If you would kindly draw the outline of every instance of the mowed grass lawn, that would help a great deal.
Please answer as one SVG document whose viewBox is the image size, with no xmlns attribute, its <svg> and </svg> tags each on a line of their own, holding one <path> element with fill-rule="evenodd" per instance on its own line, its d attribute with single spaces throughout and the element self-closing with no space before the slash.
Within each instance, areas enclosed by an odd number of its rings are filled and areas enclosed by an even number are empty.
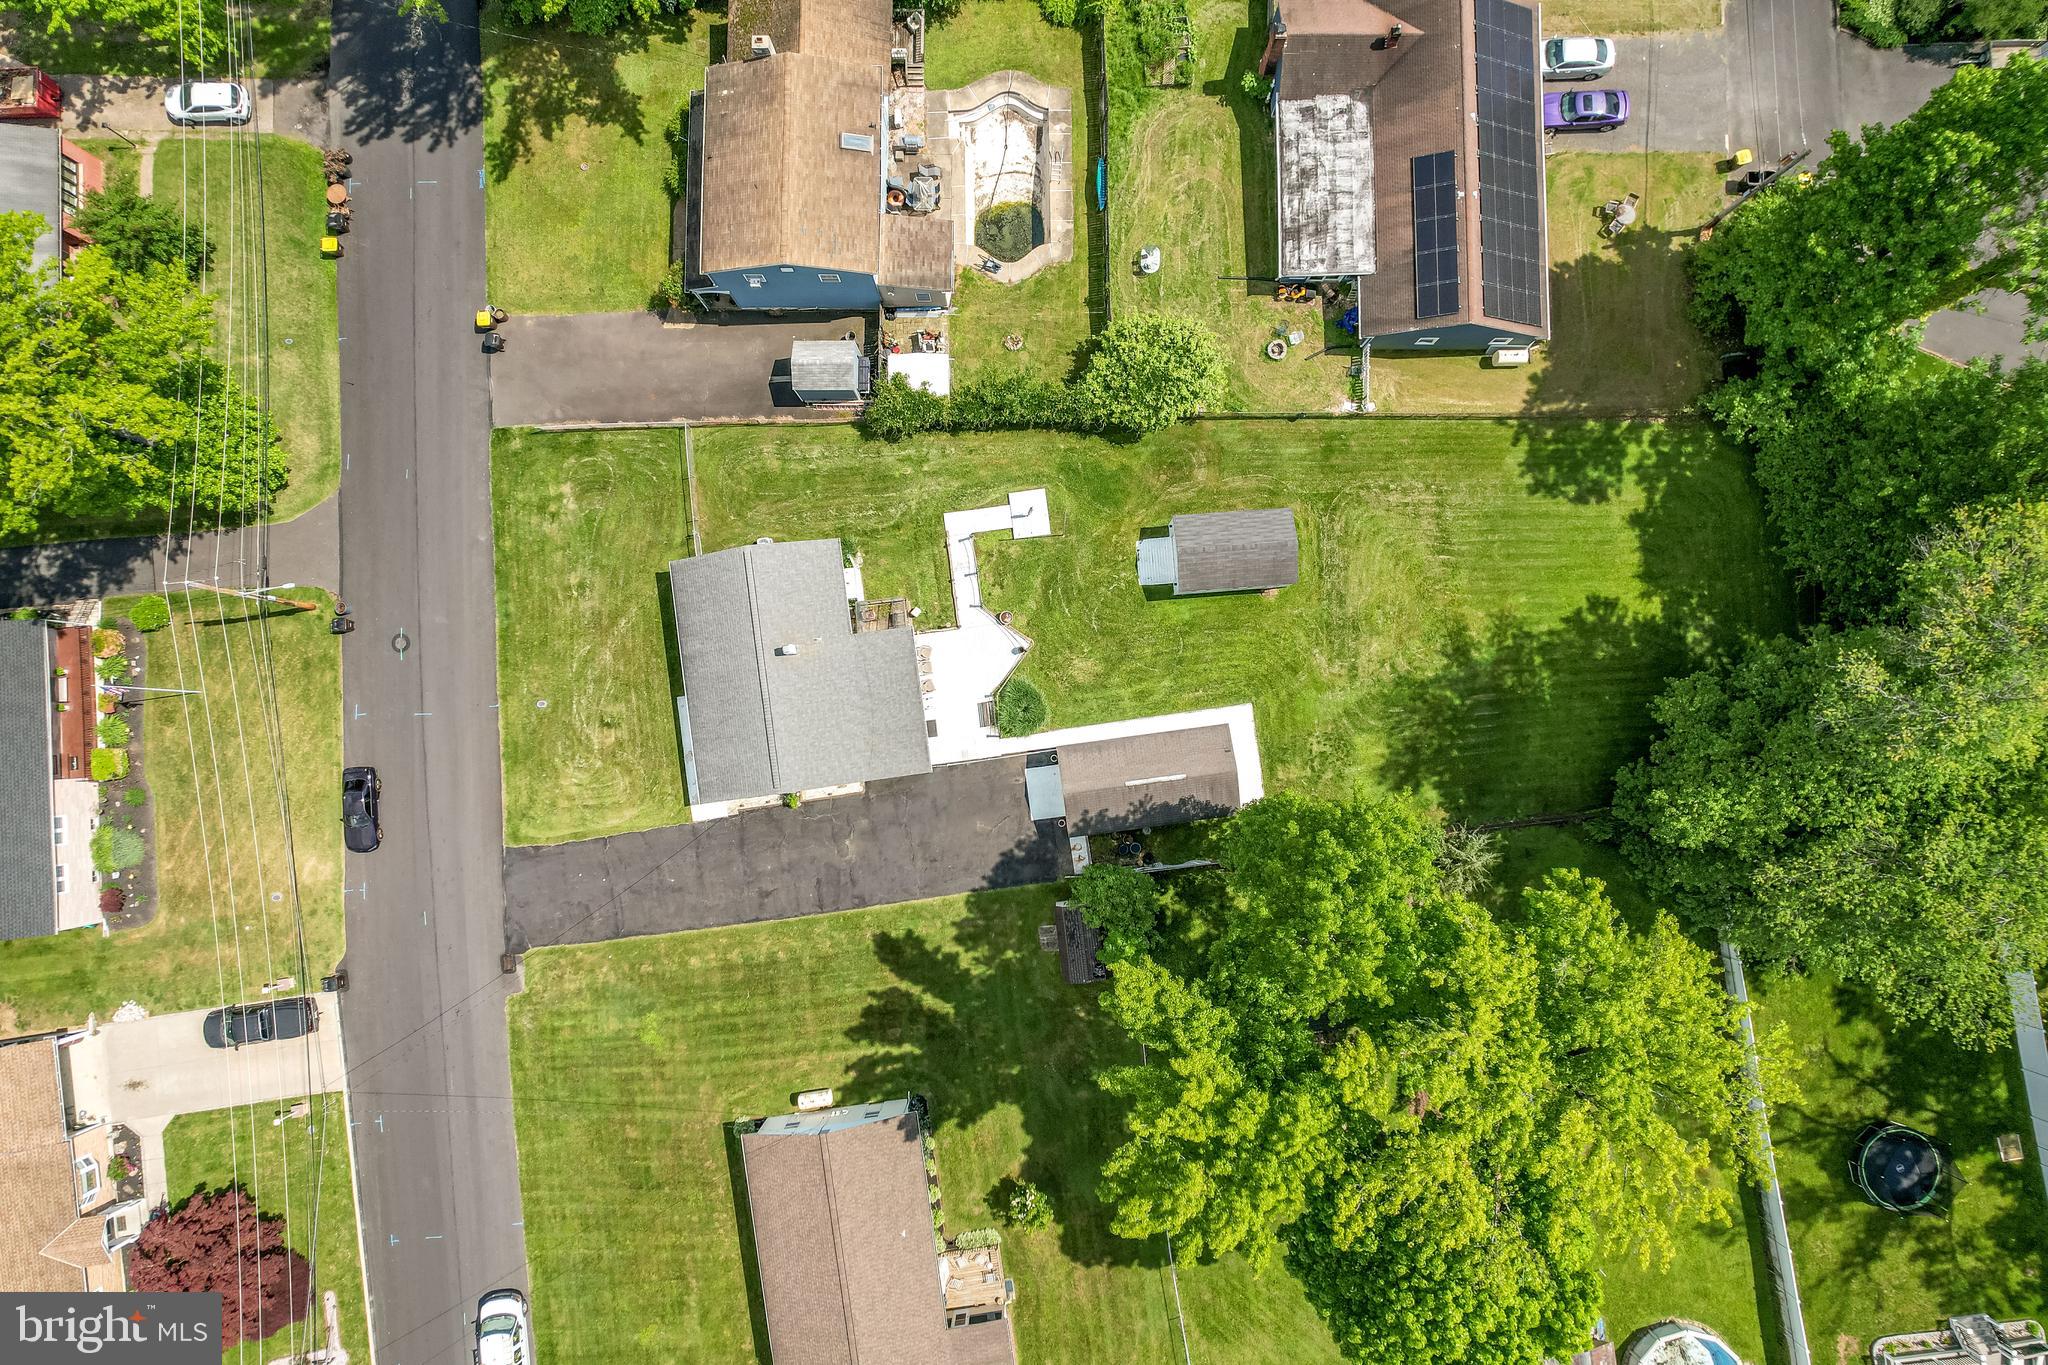
<svg viewBox="0 0 2048 1365">
<path fill-rule="evenodd" d="M 845 1103 L 923 1093 L 930 1101 L 948 1234 L 996 1223 L 988 1200 L 1005 1176 L 1030 1180 L 1050 1194 L 1058 1219 L 1045 1231 L 1004 1233 L 1005 1270 L 1018 1284 L 1015 1324 L 1021 1361 L 1177 1363 L 1183 1359 L 1162 1245 L 1116 1239 L 1095 1190 L 1101 1163 L 1122 1135 L 1117 1105 L 1093 1083 L 1097 1067 L 1132 1059 L 1132 1044 L 1097 1010 L 1098 994 L 1062 984 L 1055 957 L 1037 949 L 1036 928 L 1051 917 L 1052 888 L 1031 888 L 764 925 L 535 952 L 526 959 L 526 990 L 511 1003 L 512 1068 L 527 1249 L 532 1265 L 537 1336 L 556 1365 L 766 1359 L 766 1346 L 751 1323 L 743 1244 L 744 1185 L 724 1127 L 735 1118 L 788 1113 L 796 1090 L 830 1085 Z M 1329 1335 L 1282 1266 L 1257 1277 L 1238 1260 L 1179 1268 L 1192 1358 L 1210 1363 L 1337 1360 Z"/>
<path fill-rule="evenodd" d="M 144 732 L 143 767 L 156 823 L 142 832 L 156 862 L 157 909 L 149 924 L 107 936 L 88 931 L 0 944 L 0 1032 L 26 1032 L 82 1023 L 89 1011 L 105 1019 L 126 1000 L 137 1000 L 155 1014 L 216 1004 L 222 996 L 255 998 L 262 981 L 300 973 L 274 770 L 281 765 L 288 793 L 310 972 L 315 978 L 340 959 L 343 936 L 339 791 L 341 712 L 339 646 L 326 629 L 325 594 L 295 588 L 293 598 L 320 602 L 320 610 L 304 613 L 272 605 L 268 624 L 278 707 L 274 726 L 265 724 L 268 690 L 260 677 L 258 603 L 204 593 L 173 595 L 174 624 L 149 636 L 143 683 L 156 688 L 197 690 L 198 696 L 155 695 L 131 715 Z M 134 599 L 113 599 L 106 604 L 109 619 L 123 616 Z"/>
<path fill-rule="evenodd" d="M 492 470 L 506 840 L 513 844 L 548 843 L 682 821 L 685 805 L 666 641 L 667 563 L 690 552 L 680 430 L 554 434 L 505 429 L 494 434 Z"/>
<path fill-rule="evenodd" d="M 1814 1360 L 1864 1360 L 1875 1336 L 1938 1327 L 1953 1315 L 1976 1312 L 2038 1318 L 2048 1306 L 2042 1279 L 2048 1220 L 2017 1055 L 2009 1046 L 1992 1053 L 1961 1052 L 1938 1034 L 1889 1022 L 1868 996 L 1824 978 L 1764 979 L 1758 993 L 1760 1022 L 1788 1026 L 1803 1097 L 1774 1111 L 1774 1139 Z M 1847 1180 L 1851 1142 L 1865 1123 L 1879 1118 L 1897 1120 L 1948 1144 L 1962 1179 L 1950 1218 L 1901 1218 L 1868 1204 Z M 2000 1133 L 2021 1134 L 2026 1159 L 2010 1166 L 1998 1161 L 1994 1142 Z"/>
<path fill-rule="evenodd" d="M 309 1097 L 310 1113 L 272 1125 L 289 1103 L 188 1114 L 173 1120 L 164 1135 L 168 1200 L 175 1207 L 197 1192 L 223 1189 L 239 1181 L 263 1213 L 284 1219 L 285 1242 L 308 1258 L 316 1293 L 312 1311 L 302 1323 L 283 1325 L 260 1342 L 246 1341 L 221 1353 L 233 1365 L 257 1365 L 327 1346 L 323 1293 L 334 1291 L 343 1347 L 358 1359 L 367 1357 L 368 1336 L 352 1186 L 348 1127 L 340 1094 Z"/>
<path fill-rule="evenodd" d="M 663 131 L 702 81 L 707 64 L 725 51 L 723 6 L 632 22 L 606 38 L 571 32 L 567 25 L 531 26 L 514 23 L 493 5 L 482 19 L 486 104 L 486 229 L 488 281 L 492 302 L 516 312 L 555 313 L 632 310 L 647 307 L 668 265 L 672 214 L 662 175 L 676 156 Z"/>
<path fill-rule="evenodd" d="M 1758 503 L 1739 454 L 1700 425 L 1329 421 L 1294 423 L 1201 423 L 1132 444 L 1045 434 L 923 439 L 888 448 L 843 429 L 709 431 L 697 436 L 698 504 L 707 551 L 767 537 L 839 536 L 862 553 L 870 595 L 907 595 L 934 623 L 949 617 L 941 520 L 945 511 L 997 504 L 1013 489 L 1048 487 L 1054 535 L 1025 542 L 987 535 L 978 546 L 984 594 L 1036 642 L 1020 670 L 1046 693 L 1055 727 L 1253 701 L 1268 787 L 1341 792 L 1371 781 L 1430 789 L 1460 818 L 1482 820 L 1603 805 L 1613 770 L 1646 742 L 1648 700 L 1701 650 L 1788 625 L 1789 595 L 1766 547 Z M 1300 585 L 1275 594 L 1147 601 L 1134 576 L 1137 533 L 1183 511 L 1291 506 L 1302 540 Z"/>
<path fill-rule="evenodd" d="M 1661 33 L 1720 28 L 1724 21 L 1724 0 L 1565 0 L 1543 6 L 1542 19 L 1544 35 L 1601 35 Z"/>
<path fill-rule="evenodd" d="M 1074 253 L 1072 259 L 1011 286 L 992 282 L 968 260 L 961 262 L 955 312 L 946 322 L 954 360 L 962 375 L 1021 370 L 1045 379 L 1064 380 L 1073 372 L 1091 336 L 1090 174 L 1094 111 L 1085 93 L 1082 32 L 1046 24 L 1035 0 L 972 0 L 960 14 L 933 27 L 926 42 L 926 84 L 931 89 L 958 88 L 998 70 L 1019 70 L 1070 91 L 1073 141 L 1068 163 L 1074 179 Z M 1013 332 L 1025 341 L 1022 350 L 1010 353 L 1001 343 Z"/>
</svg>

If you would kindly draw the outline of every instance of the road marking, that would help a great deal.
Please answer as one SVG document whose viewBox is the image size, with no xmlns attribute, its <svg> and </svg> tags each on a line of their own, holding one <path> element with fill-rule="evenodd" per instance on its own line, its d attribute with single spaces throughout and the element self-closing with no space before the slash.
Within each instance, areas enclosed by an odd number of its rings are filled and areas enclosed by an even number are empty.
<svg viewBox="0 0 2048 1365">
<path fill-rule="evenodd" d="M 394 1247 L 398 1245 L 400 1239 L 394 1234 L 388 1234 L 389 1238 L 389 1245 Z"/>
<path fill-rule="evenodd" d="M 358 703 L 354 705 L 354 719 L 359 719 L 366 718 L 367 714 Z"/>
<path fill-rule="evenodd" d="M 344 467 L 345 471 L 350 468 L 351 462 L 350 452 L 344 451 Z"/>
<path fill-rule="evenodd" d="M 414 183 L 421 185 L 438 185 L 438 180 L 418 180 Z"/>
<path fill-rule="evenodd" d="M 425 717 L 431 717 L 433 713 L 421 711 L 423 712 L 414 712 L 416 718 Z"/>
<path fill-rule="evenodd" d="M 485 189 L 485 170 L 480 167 L 478 174 L 478 186 L 480 190 Z"/>
<path fill-rule="evenodd" d="M 434 1234 L 432 1235 L 424 1235 L 423 1240 L 444 1240 L 444 1235 Z"/>
<path fill-rule="evenodd" d="M 384 1115 L 380 1112 L 376 1117 L 375 1121 L 380 1132 L 385 1132 Z"/>
</svg>

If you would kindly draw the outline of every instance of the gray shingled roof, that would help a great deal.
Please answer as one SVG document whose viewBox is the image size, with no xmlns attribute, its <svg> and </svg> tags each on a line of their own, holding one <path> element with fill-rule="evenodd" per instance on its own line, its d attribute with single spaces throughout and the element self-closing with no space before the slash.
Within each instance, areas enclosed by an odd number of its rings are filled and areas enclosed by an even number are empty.
<svg viewBox="0 0 2048 1365">
<path fill-rule="evenodd" d="M 15 939 L 55 933 L 54 852 L 51 840 L 52 714 L 50 707 L 50 631 L 39 622 L 0 620 L 0 939 Z"/>
<path fill-rule="evenodd" d="M 1178 515 L 1172 518 L 1169 527 L 1174 543 L 1178 575 L 1175 587 L 1176 595 L 1256 590 L 1294 585 L 1299 577 L 1299 548 L 1292 510 L 1280 509 Z"/>
<path fill-rule="evenodd" d="M 37 265 L 57 259 L 62 215 L 61 194 L 61 130 L 54 124 L 0 122 L 0 212 L 31 212 L 42 216 L 46 230 L 35 239 L 32 258 Z"/>
<path fill-rule="evenodd" d="M 752 544 L 670 564 L 671 585 L 681 657 L 688 733 L 686 754 L 695 802 L 728 801 L 928 772 L 930 761 L 912 631 L 898 629 L 853 633 L 839 540 Z"/>
<path fill-rule="evenodd" d="M 862 355 L 858 344 L 850 340 L 823 340 L 799 339 L 792 342 L 790 365 L 792 386 L 797 395 L 860 393 Z"/>
</svg>

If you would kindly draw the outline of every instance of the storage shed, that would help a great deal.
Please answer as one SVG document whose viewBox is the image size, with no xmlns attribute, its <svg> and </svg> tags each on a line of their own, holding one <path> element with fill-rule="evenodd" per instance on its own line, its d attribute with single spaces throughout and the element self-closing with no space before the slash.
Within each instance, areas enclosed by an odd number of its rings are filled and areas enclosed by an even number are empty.
<svg viewBox="0 0 2048 1365">
<path fill-rule="evenodd" d="M 854 340 L 797 340 L 792 342 L 790 377 L 795 396 L 804 403 L 859 402 L 868 387 L 868 362 Z"/>
<path fill-rule="evenodd" d="M 1255 591 L 1295 585 L 1299 576 L 1298 538 L 1291 508 L 1180 515 L 1171 519 L 1166 535 L 1143 538 L 1138 543 L 1138 576 L 1142 586 L 1171 586 L 1173 596 Z"/>
</svg>

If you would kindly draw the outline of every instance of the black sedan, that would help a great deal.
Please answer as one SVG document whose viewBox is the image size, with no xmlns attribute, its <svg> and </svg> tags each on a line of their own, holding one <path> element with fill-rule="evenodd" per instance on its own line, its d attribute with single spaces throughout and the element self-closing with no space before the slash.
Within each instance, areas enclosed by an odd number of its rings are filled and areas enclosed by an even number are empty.
<svg viewBox="0 0 2048 1365">
<path fill-rule="evenodd" d="M 245 1044 L 302 1038 L 318 1029 L 318 1007 L 309 997 L 293 997 L 259 1004 L 241 1005 L 213 1010 L 206 1015 L 202 1027 L 204 1041 L 211 1048 L 239 1047 Z"/>
<path fill-rule="evenodd" d="M 373 852 L 381 843 L 381 827 L 378 811 L 381 783 L 374 768 L 361 766 L 346 768 L 343 775 L 343 814 L 346 846 L 349 851 L 363 853 Z"/>
</svg>

